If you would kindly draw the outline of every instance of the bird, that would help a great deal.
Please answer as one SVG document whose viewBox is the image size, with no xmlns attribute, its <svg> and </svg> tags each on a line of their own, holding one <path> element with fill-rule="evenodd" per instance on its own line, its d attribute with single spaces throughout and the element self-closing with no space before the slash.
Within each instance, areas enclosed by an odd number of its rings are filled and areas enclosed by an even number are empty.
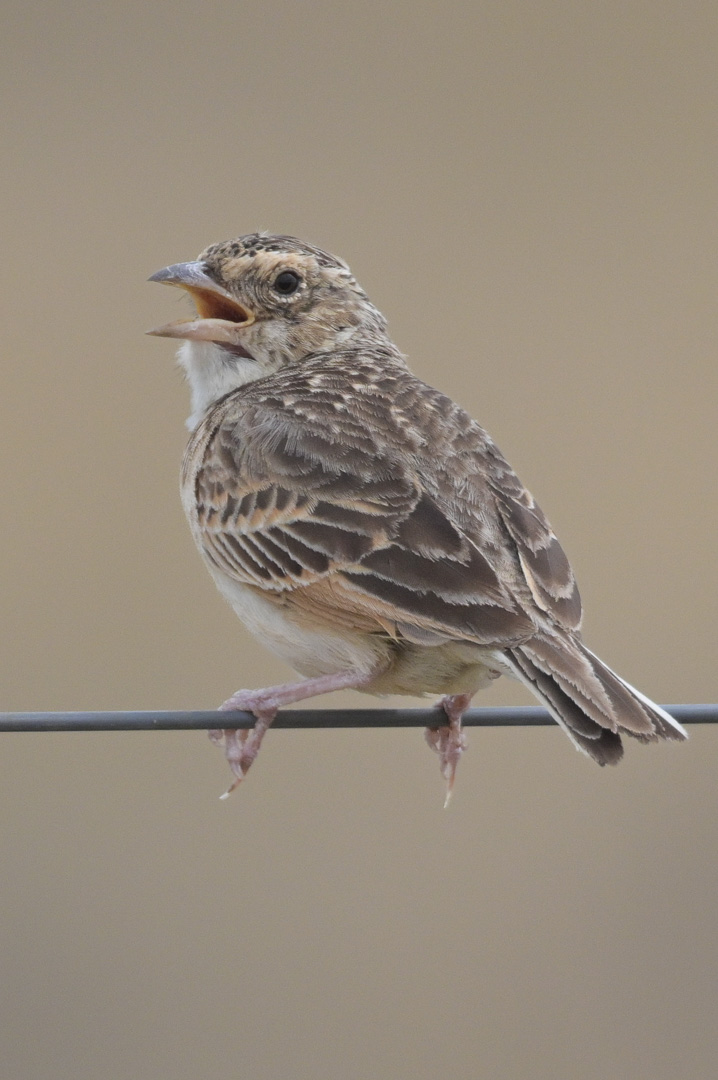
<svg viewBox="0 0 718 1080">
<path fill-rule="evenodd" d="M 530 689 L 578 749 L 601 766 L 620 761 L 624 734 L 643 742 L 686 739 L 686 732 L 674 718 L 615 673 L 584 644 L 581 634 L 582 604 L 572 568 L 547 519 L 485 430 L 451 399 L 415 376 L 389 334 L 387 323 L 342 259 L 296 237 L 259 232 L 210 245 L 193 261 L 169 265 L 148 279 L 185 290 L 197 309 L 190 317 L 155 328 L 149 334 L 179 340 L 178 360 L 190 389 L 189 439 L 181 467 L 181 498 L 195 543 L 217 587 L 250 632 L 303 678 L 293 682 L 231 694 L 219 711 L 247 710 L 255 715 L 254 728 L 241 732 L 219 726 L 209 736 L 223 747 L 233 777 L 226 798 L 245 777 L 279 708 L 332 691 L 348 688 L 375 695 L 439 696 L 436 725 L 426 729 L 427 743 L 438 753 L 448 801 L 466 741 L 461 721 L 474 695 L 504 673 Z"/>
</svg>

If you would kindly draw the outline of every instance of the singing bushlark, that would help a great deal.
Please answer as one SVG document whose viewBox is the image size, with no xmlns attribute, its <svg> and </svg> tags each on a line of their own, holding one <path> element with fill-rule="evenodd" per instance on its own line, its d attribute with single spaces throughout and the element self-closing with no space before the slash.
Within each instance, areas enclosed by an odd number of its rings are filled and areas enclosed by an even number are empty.
<svg viewBox="0 0 718 1080">
<path fill-rule="evenodd" d="M 443 723 L 427 730 L 428 743 L 438 752 L 449 794 L 465 740 L 460 721 L 474 694 L 504 672 L 517 678 L 534 693 L 578 748 L 601 765 L 616 763 L 623 754 L 621 734 L 645 741 L 686 738 L 685 730 L 667 713 L 609 669 L 581 640 L 581 601 L 571 567 L 544 514 L 484 430 L 457 404 L 413 375 L 387 332 L 387 324 L 343 261 L 297 238 L 259 233 L 209 246 L 195 261 L 168 266 L 149 279 L 185 289 L 195 302 L 196 316 L 150 332 L 183 341 L 178 355 L 191 389 L 190 437 L 182 465 L 182 500 L 196 544 L 216 584 L 250 632 L 304 677 L 304 681 L 234 693 L 221 708 L 251 710 L 257 721 L 250 733 L 223 729 L 211 734 L 223 744 L 234 777 L 230 792 L 246 774 L 279 707 L 334 690 L 350 688 L 373 694 L 442 695 Z"/>
</svg>

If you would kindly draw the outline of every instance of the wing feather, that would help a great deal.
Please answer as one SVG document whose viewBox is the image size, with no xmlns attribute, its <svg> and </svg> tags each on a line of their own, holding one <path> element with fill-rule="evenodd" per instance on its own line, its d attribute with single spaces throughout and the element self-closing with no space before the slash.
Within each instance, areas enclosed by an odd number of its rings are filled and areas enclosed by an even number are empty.
<svg viewBox="0 0 718 1080">
<path fill-rule="evenodd" d="M 493 444 L 491 444 L 487 457 L 491 470 L 491 487 L 495 495 L 497 508 L 507 534 L 514 543 L 523 575 L 535 602 L 542 611 L 550 615 L 565 629 L 578 630 L 581 624 L 582 614 L 581 599 L 571 566 L 544 513 Z"/>
<path fill-rule="evenodd" d="M 338 438 L 330 430 L 304 427 L 276 410 L 268 419 L 266 406 L 245 411 L 240 424 L 235 415 L 219 424 L 206 445 L 203 462 L 194 480 L 201 545 L 213 566 L 238 581 L 274 592 L 300 606 L 321 604 L 330 619 L 331 600 L 366 618 L 378 631 L 421 636 L 459 637 L 494 645 L 507 645 L 527 639 L 535 630 L 534 622 L 510 593 L 488 556 L 457 526 L 435 496 L 426 491 L 418 471 L 399 454 L 380 450 L 360 426 L 356 439 Z M 331 582 L 331 597 L 321 584 Z"/>
</svg>

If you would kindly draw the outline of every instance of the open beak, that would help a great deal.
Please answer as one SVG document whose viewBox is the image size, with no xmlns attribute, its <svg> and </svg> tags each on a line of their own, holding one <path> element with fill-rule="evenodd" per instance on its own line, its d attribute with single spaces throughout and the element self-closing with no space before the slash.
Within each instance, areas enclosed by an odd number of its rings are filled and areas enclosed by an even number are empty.
<svg viewBox="0 0 718 1080">
<path fill-rule="evenodd" d="M 256 317 L 239 303 L 207 274 L 203 262 L 190 262 L 171 265 L 152 275 L 149 280 L 163 283 L 184 289 L 193 297 L 197 310 L 197 317 L 173 322 L 148 331 L 150 335 L 192 340 L 215 342 L 235 346 L 239 344 L 237 330 L 251 325 Z"/>
</svg>

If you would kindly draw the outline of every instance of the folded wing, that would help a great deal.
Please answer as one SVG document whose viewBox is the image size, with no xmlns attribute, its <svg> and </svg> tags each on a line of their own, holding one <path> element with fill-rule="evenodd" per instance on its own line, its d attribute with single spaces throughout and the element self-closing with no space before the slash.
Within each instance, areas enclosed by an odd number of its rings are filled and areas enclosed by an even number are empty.
<svg viewBox="0 0 718 1080">
<path fill-rule="evenodd" d="M 197 512 L 205 555 L 217 569 L 243 583 L 283 594 L 298 605 L 325 603 L 327 617 L 342 604 L 378 630 L 432 633 L 444 638 L 462 638 L 489 645 L 512 644 L 531 636 L 535 626 L 502 582 L 488 557 L 460 531 L 437 501 L 424 488 L 418 474 L 397 455 L 331 438 L 331 432 L 295 423 L 285 415 L 266 416 L 266 406 L 249 409 L 241 420 L 219 425 L 209 446 L 196 485 Z"/>
</svg>

